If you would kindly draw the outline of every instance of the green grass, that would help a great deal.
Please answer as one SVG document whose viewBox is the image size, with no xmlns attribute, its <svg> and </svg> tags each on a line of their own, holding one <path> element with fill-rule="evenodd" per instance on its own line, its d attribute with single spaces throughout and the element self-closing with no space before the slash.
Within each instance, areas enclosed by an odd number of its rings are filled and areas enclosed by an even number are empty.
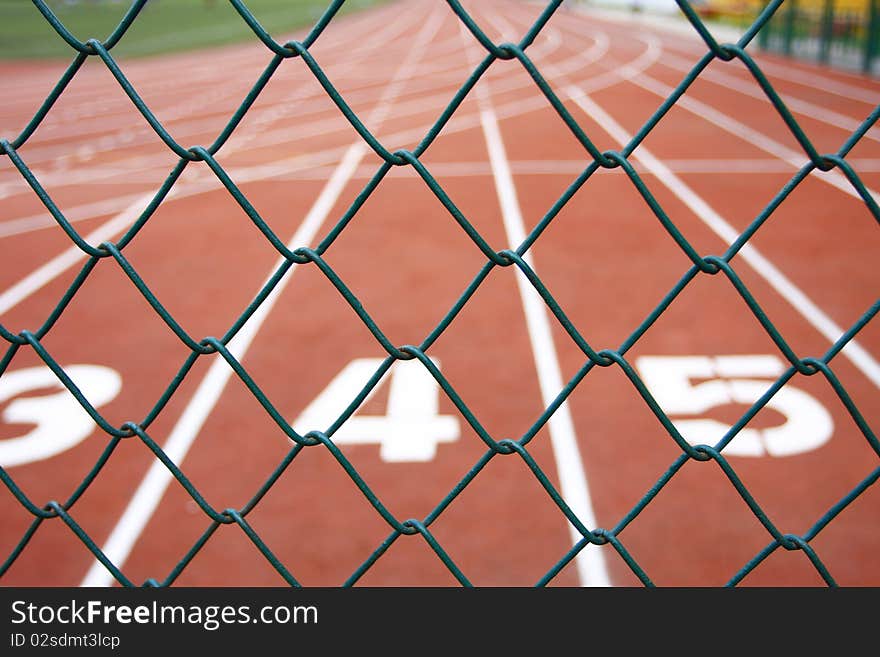
<svg viewBox="0 0 880 657">
<path fill-rule="evenodd" d="M 203 48 L 257 38 L 227 0 L 150 0 L 113 51 L 115 57 L 135 57 Z M 58 35 L 30 0 L 0 0 L 0 59 L 49 58 L 71 58 L 75 52 Z M 73 35 L 82 40 L 94 37 L 103 40 L 111 33 L 131 5 L 130 0 L 47 0 L 47 4 Z M 296 28 L 312 25 L 329 4 L 331 0 L 245 0 L 246 5 L 270 34 L 279 36 Z M 347 0 L 339 13 L 344 13 L 373 4 L 378 0 Z"/>
</svg>

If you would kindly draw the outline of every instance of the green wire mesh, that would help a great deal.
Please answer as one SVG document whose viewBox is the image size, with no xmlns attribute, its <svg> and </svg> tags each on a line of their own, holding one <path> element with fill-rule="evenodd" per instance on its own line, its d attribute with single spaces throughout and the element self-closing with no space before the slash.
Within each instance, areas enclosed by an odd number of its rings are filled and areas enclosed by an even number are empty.
<svg viewBox="0 0 880 657">
<path fill-rule="evenodd" d="M 769 542 L 734 574 L 727 585 L 736 585 L 777 549 L 803 551 L 826 584 L 836 583 L 811 542 L 836 516 L 879 479 L 878 466 L 800 535 L 783 534 L 757 503 L 724 454 L 724 448 L 795 374 L 825 377 L 874 452 L 880 457 L 880 443 L 832 368 L 835 357 L 880 311 L 879 299 L 820 357 L 799 357 L 765 313 L 730 263 L 781 203 L 812 171 L 839 169 L 862 198 L 874 221 L 880 221 L 880 209 L 845 157 L 880 117 L 879 105 L 834 153 L 822 154 L 815 147 L 746 48 L 781 5 L 783 0 L 770 1 L 737 43 L 718 43 L 686 0 L 676 1 L 708 50 L 622 150 L 601 151 L 571 115 L 526 52 L 563 0 L 550 1 L 519 43 L 494 44 L 457 0 L 446 0 L 449 7 L 487 53 L 414 149 L 390 152 L 361 122 L 309 51 L 345 1 L 333 0 L 303 41 L 275 42 L 241 0 L 229 2 L 271 54 L 268 65 L 212 144 L 187 148 L 176 142 L 132 86 L 111 53 L 138 17 L 147 0 L 135 0 L 109 38 L 81 41 L 71 34 L 43 0 L 32 2 L 75 54 L 72 62 L 19 136 L 0 141 L 0 147 L 67 236 L 88 258 L 81 270 L 41 327 L 14 333 L 0 323 L 0 335 L 9 345 L 0 362 L 1 377 L 20 348 L 31 348 L 53 372 L 107 436 L 107 447 L 68 500 L 38 503 L 28 498 L 5 469 L 0 468 L 0 478 L 34 520 L 0 567 L 2 578 L 44 522 L 61 520 L 123 586 L 135 585 L 73 518 L 76 505 L 123 440 L 140 441 L 165 465 L 210 521 L 203 534 L 163 580 L 147 579 L 145 586 L 171 586 L 220 526 L 237 524 L 268 562 L 293 587 L 301 584 L 247 522 L 247 516 L 306 447 L 330 452 L 391 531 L 343 583 L 353 586 L 401 536 L 418 534 L 462 586 L 471 582 L 431 532 L 431 526 L 494 457 L 515 455 L 524 462 L 554 504 L 583 537 L 536 582 L 545 586 L 583 550 L 613 549 L 644 585 L 652 585 L 652 579 L 624 547 L 624 531 L 688 461 L 714 461 L 769 535 Z M 721 256 L 701 256 L 653 197 L 628 158 L 713 60 L 738 61 L 751 73 L 807 156 L 807 161 Z M 517 60 L 585 151 L 588 164 L 516 249 L 496 252 L 448 196 L 420 159 L 476 84 L 497 60 Z M 287 59 L 301 59 L 342 114 L 383 163 L 324 240 L 314 248 L 287 249 L 215 158 L 281 64 Z M 660 303 L 616 350 L 594 350 L 523 257 L 570 199 L 600 169 L 622 168 L 663 226 L 693 264 Z M 372 192 L 394 167 L 412 167 L 487 261 L 445 316 L 419 345 L 394 346 L 323 256 Z M 89 245 L 57 206 L 17 151 L 26 143 L 89 57 L 100 59 L 149 125 L 179 160 L 141 214 L 118 241 Z M 682 437 L 625 357 L 630 349 L 682 291 L 698 276 L 725 276 L 789 363 L 789 367 L 715 445 L 691 445 Z M 199 339 L 189 335 L 163 306 L 124 255 L 126 247 L 145 226 L 190 163 L 203 161 L 283 259 L 283 263 L 223 336 Z M 428 356 L 430 348 L 461 311 L 495 267 L 515 267 L 523 273 L 584 357 L 584 363 L 530 428 L 517 439 L 497 439 L 489 433 Z M 373 377 L 330 428 L 298 434 L 226 346 L 292 267 L 317 266 L 356 313 L 388 355 Z M 529 452 L 529 443 L 594 367 L 619 367 L 682 452 L 634 507 L 610 529 L 584 526 Z M 395 518 L 335 443 L 333 436 L 397 360 L 420 360 L 486 447 L 486 452 L 422 520 Z M 113 426 L 95 409 L 41 343 L 101 259 L 112 258 L 158 315 L 190 351 L 182 367 L 144 419 Z M 293 447 L 243 508 L 215 510 L 149 434 L 149 428 L 199 359 L 216 355 L 224 359 L 280 429 L 293 441 Z"/>
</svg>

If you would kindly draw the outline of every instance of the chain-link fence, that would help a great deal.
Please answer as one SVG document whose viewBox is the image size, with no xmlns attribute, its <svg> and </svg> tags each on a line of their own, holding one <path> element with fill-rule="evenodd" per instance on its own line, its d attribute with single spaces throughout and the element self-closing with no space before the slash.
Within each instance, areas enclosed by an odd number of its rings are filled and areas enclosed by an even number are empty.
<svg viewBox="0 0 880 657">
<path fill-rule="evenodd" d="M 76 521 L 77 504 L 123 441 L 138 441 L 168 469 L 208 519 L 205 531 L 167 576 L 146 581 L 149 586 L 172 585 L 221 525 L 238 525 L 274 569 L 291 585 L 299 585 L 294 565 L 281 562 L 247 519 L 284 471 L 307 449 L 327 450 L 389 528 L 387 538 L 366 555 L 344 584 L 355 585 L 402 535 L 420 535 L 439 560 L 463 586 L 471 582 L 432 532 L 432 525 L 493 459 L 506 456 L 521 459 L 560 512 L 579 531 L 581 539 L 547 568 L 537 585 L 548 585 L 583 550 L 602 550 L 621 559 L 644 584 L 651 585 L 651 576 L 626 549 L 626 529 L 689 461 L 713 461 L 767 532 L 767 544 L 728 581 L 734 586 L 777 549 L 803 551 L 828 585 L 835 581 L 811 541 L 880 477 L 877 459 L 864 465 L 864 478 L 800 535 L 782 533 L 752 495 L 725 455 L 725 448 L 793 377 L 799 375 L 826 378 L 873 451 L 880 456 L 880 443 L 835 372 L 835 359 L 880 311 L 878 300 L 823 354 L 797 354 L 732 266 L 738 254 L 792 191 L 814 171 L 840 170 L 864 202 L 866 220 L 880 221 L 880 207 L 846 158 L 880 116 L 880 106 L 832 153 L 820 153 L 747 48 L 782 8 L 782 0 L 769 3 L 737 43 L 719 44 L 688 2 L 679 1 L 680 9 L 705 44 L 705 53 L 626 145 L 619 150 L 602 150 L 567 108 L 529 54 L 529 48 L 563 2 L 550 1 L 518 43 L 495 43 L 457 0 L 446 3 L 485 54 L 417 145 L 409 150 L 390 150 L 365 126 L 310 52 L 345 0 L 334 0 L 304 39 L 279 44 L 261 26 L 242 0 L 229 1 L 267 50 L 268 64 L 213 143 L 189 148 L 178 143 L 143 100 L 113 56 L 113 48 L 122 41 L 148 0 L 136 0 L 110 37 L 81 41 L 69 32 L 44 0 L 33 3 L 74 54 L 71 64 L 20 135 L 0 141 L 0 148 L 87 261 L 42 325 L 15 333 L 0 324 L 0 334 L 7 345 L 0 367 L 5 375 L 17 352 L 31 349 L 52 371 L 105 435 L 106 449 L 67 500 L 30 500 L 7 469 L 0 469 L 2 482 L 34 520 L 0 567 L 0 575 L 6 573 L 45 522 L 63 523 L 122 585 L 135 585 Z M 805 162 L 723 254 L 701 256 L 651 193 L 629 158 L 705 69 L 714 61 L 738 61 L 751 73 L 804 153 Z M 496 251 L 468 216 L 458 208 L 421 159 L 475 86 L 498 60 L 517 60 L 584 150 L 584 170 L 515 249 Z M 215 158 L 280 66 L 305 66 L 365 143 L 383 162 L 345 213 L 316 247 L 288 248 Z M 692 265 L 652 312 L 615 350 L 596 350 L 579 331 L 525 258 L 574 193 L 585 185 L 602 185 L 599 170 L 621 168 Z M 485 265 L 433 330 L 417 345 L 395 346 L 364 308 L 349 286 L 324 257 L 370 195 L 394 167 L 411 167 L 485 259 Z M 20 152 L 89 57 L 101 61 L 142 116 L 178 159 L 152 200 L 119 239 L 91 245 L 45 190 Z M 667 416 L 626 356 L 647 330 L 693 281 L 705 276 L 725 278 L 750 309 L 789 366 L 715 445 L 691 445 Z M 189 336 L 126 258 L 126 248 L 139 233 L 150 230 L 150 220 L 190 164 L 203 161 L 284 261 L 222 337 Z M 430 357 L 431 349 L 494 269 L 517 268 L 539 294 L 552 316 L 583 355 L 583 364 L 536 421 L 516 439 L 500 439 L 488 431 Z M 388 356 L 332 425 L 298 433 L 227 347 L 287 273 L 298 266 L 318 269 L 348 303 Z M 653 486 L 613 527 L 586 527 L 530 452 L 531 442 L 583 380 L 598 368 L 620 368 L 681 452 Z M 424 518 L 396 518 L 334 441 L 334 435 L 351 417 L 396 361 L 419 361 L 485 445 L 483 455 Z M 107 421 L 49 352 L 43 342 L 101 259 L 112 260 L 191 353 L 147 415 L 116 426 Z M 249 501 L 239 508 L 214 509 L 151 434 L 151 425 L 199 360 L 222 358 L 292 443 L 291 449 Z"/>
<path fill-rule="evenodd" d="M 876 73 L 876 62 L 880 45 L 880 4 L 875 0 L 867 0 L 863 2 L 844 2 L 829 0 L 813 3 L 794 0 L 786 3 L 785 8 L 772 18 L 761 32 L 759 39 L 761 47 L 771 50 L 845 68 L 860 70 L 866 73 Z"/>
</svg>

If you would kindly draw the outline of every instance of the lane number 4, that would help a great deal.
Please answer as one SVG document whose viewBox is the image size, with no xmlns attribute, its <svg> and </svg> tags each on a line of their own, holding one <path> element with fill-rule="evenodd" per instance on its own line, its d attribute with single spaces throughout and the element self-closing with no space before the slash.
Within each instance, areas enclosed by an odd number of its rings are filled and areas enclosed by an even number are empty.
<svg viewBox="0 0 880 657">
<path fill-rule="evenodd" d="M 707 416 L 712 409 L 728 404 L 751 405 L 766 393 L 771 383 L 787 369 L 782 360 L 774 355 L 732 355 L 728 356 L 644 356 L 636 360 L 636 367 L 647 388 L 681 434 L 689 443 L 714 445 L 731 427 Z M 724 448 L 723 453 L 739 457 L 789 456 L 817 449 L 829 440 L 833 432 L 833 422 L 830 414 L 822 404 L 808 393 L 787 383 L 765 406 L 785 416 L 785 422 L 780 425 L 762 429 L 746 427 Z"/>
<path fill-rule="evenodd" d="M 453 416 L 439 414 L 439 386 L 425 367 L 417 360 L 397 362 L 390 371 L 390 381 L 385 415 L 372 415 L 354 414 L 333 434 L 332 439 L 336 445 L 380 444 L 380 458 L 387 462 L 419 462 L 430 461 L 435 457 L 438 444 L 452 442 L 459 438 L 460 430 L 458 419 Z M 351 361 L 306 408 L 291 424 L 297 431 L 326 430 L 358 395 L 382 363 L 380 358 L 362 358 Z M 364 401 L 365 404 L 382 385 L 381 381 Z M 431 360 L 439 369 L 439 361 Z"/>
</svg>

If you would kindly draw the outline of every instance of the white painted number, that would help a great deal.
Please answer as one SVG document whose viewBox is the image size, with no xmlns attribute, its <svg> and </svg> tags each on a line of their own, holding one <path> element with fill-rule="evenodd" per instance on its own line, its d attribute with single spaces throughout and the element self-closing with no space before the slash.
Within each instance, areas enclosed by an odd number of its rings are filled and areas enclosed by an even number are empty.
<svg viewBox="0 0 880 657">
<path fill-rule="evenodd" d="M 74 446 L 90 435 L 97 425 L 48 367 L 40 366 L 5 373 L 0 379 L 0 404 L 17 397 L 3 410 L 2 419 L 4 423 L 35 425 L 27 434 L 0 441 L 0 466 L 9 467 L 46 459 Z M 113 369 L 92 365 L 71 365 L 63 369 L 90 403 L 97 408 L 107 403 L 117 395 L 121 387 L 121 379 Z M 18 397 L 26 392 L 50 388 L 53 392 L 30 397 Z"/>
<path fill-rule="evenodd" d="M 636 366 L 647 388 L 681 434 L 689 443 L 714 445 L 731 428 L 721 422 L 704 417 L 677 420 L 674 416 L 703 415 L 713 408 L 727 404 L 752 405 L 767 391 L 771 384 L 786 368 L 781 358 L 770 355 L 710 356 L 647 356 L 636 359 Z M 724 449 L 725 454 L 746 457 L 794 455 L 816 449 L 829 440 L 833 431 L 832 418 L 824 406 L 808 393 L 787 384 L 769 400 L 766 406 L 782 414 L 787 419 L 783 424 L 765 429 L 743 428 Z M 693 379 L 709 379 L 694 385 Z"/>
<path fill-rule="evenodd" d="M 457 440 L 460 433 L 458 419 L 453 416 L 439 415 L 439 387 L 427 369 L 417 360 L 397 362 L 392 369 L 385 416 L 352 415 L 331 438 L 335 444 L 380 444 L 380 456 L 385 462 L 428 461 L 434 458 L 437 444 Z M 382 363 L 382 359 L 366 358 L 353 360 L 343 369 L 292 424 L 297 431 L 325 430 L 337 419 L 360 392 Z M 381 385 L 376 385 L 364 403 L 369 400 Z M 439 369 L 439 361 L 431 360 Z"/>
</svg>

